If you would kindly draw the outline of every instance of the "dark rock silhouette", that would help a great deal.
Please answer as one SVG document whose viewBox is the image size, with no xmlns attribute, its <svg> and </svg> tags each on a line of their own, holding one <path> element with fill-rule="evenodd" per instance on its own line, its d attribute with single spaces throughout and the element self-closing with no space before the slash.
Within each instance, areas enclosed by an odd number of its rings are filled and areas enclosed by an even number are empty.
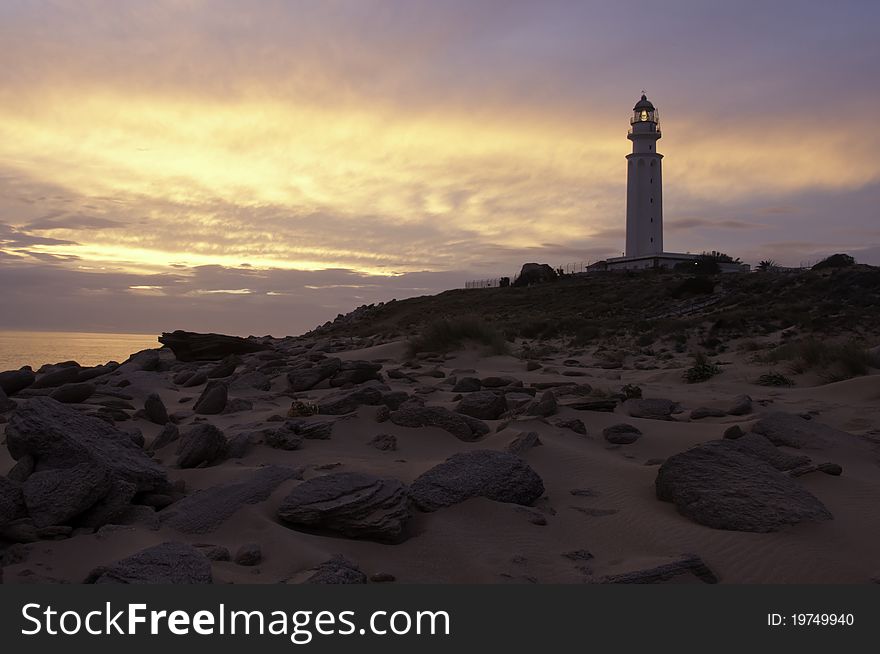
<svg viewBox="0 0 880 654">
<path fill-rule="evenodd" d="M 112 583 L 123 584 L 209 584 L 213 582 L 210 560 L 198 549 L 188 544 L 168 542 L 139 551 L 109 566 L 97 568 L 90 573 L 85 582 L 100 584 Z"/>
<path fill-rule="evenodd" d="M 203 361 L 220 360 L 230 355 L 252 353 L 268 349 L 271 347 L 255 340 L 213 333 L 197 333 L 178 330 L 171 333 L 164 333 L 158 338 L 159 342 L 171 349 L 178 361 Z"/>
</svg>

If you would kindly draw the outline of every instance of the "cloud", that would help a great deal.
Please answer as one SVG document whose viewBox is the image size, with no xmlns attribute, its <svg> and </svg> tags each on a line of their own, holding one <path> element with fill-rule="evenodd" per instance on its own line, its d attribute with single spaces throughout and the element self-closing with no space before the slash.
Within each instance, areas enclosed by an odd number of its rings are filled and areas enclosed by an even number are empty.
<svg viewBox="0 0 880 654">
<path fill-rule="evenodd" d="M 120 221 L 94 216 L 78 214 L 64 215 L 50 214 L 40 219 L 29 223 L 24 226 L 24 229 L 31 231 L 66 230 L 82 230 L 105 229 L 122 227 L 124 225 Z"/>
<path fill-rule="evenodd" d="M 665 221 L 664 224 L 664 229 L 673 230 L 685 230 L 701 228 L 727 229 L 740 230 L 760 229 L 766 227 L 764 225 L 729 219 L 722 219 L 718 220 L 709 218 L 687 218 Z"/>
<path fill-rule="evenodd" d="M 38 236 L 5 224 L 0 223 L 0 248 L 27 248 L 33 246 L 68 246 L 77 245 L 74 241 Z"/>
</svg>

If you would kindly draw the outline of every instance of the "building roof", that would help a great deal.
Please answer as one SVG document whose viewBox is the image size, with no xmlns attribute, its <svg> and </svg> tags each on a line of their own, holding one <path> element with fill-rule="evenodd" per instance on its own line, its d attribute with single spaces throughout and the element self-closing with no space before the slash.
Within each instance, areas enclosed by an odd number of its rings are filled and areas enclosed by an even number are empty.
<svg viewBox="0 0 880 654">
<path fill-rule="evenodd" d="M 653 104 L 648 100 L 645 94 L 642 94 L 641 98 L 634 107 L 634 111 L 638 111 L 643 109 L 650 110 L 654 110 L 655 108 Z"/>
</svg>

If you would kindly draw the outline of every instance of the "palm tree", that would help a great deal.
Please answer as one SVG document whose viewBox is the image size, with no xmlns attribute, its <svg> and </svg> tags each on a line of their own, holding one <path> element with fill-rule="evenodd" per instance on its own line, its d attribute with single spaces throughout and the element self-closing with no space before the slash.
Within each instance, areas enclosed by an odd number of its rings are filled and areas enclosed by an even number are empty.
<svg viewBox="0 0 880 654">
<path fill-rule="evenodd" d="M 763 272 L 770 272 L 778 267 L 777 263 L 773 260 L 763 260 L 758 263 L 757 270 Z"/>
</svg>

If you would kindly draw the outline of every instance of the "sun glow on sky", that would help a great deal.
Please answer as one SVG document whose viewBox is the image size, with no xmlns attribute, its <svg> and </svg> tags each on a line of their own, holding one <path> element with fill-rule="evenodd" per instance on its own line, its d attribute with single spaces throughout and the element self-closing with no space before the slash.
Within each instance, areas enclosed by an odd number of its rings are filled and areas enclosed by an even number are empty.
<svg viewBox="0 0 880 654">
<path fill-rule="evenodd" d="M 733 25 L 718 41 L 752 34 L 752 48 L 727 63 L 701 59 L 711 44 L 693 35 L 686 49 L 651 36 L 657 50 L 646 79 L 642 62 L 622 57 L 621 34 L 602 28 L 632 19 L 632 11 L 561 4 L 467 3 L 264 3 L 248 10 L 237 3 L 159 2 L 144 6 L 94 1 L 79 7 L 14 2 L 0 11 L 0 265 L 135 276 L 118 291 L 141 297 L 171 293 L 286 296 L 290 288 L 253 289 L 241 281 L 273 271 L 348 270 L 369 284 L 419 271 L 491 275 L 508 273 L 525 260 L 538 259 L 554 264 L 612 256 L 622 248 L 627 112 L 643 84 L 663 114 L 664 185 L 669 246 L 677 250 L 725 248 L 748 259 L 773 249 L 797 258 L 827 245 L 867 247 L 880 240 L 867 221 L 829 227 L 817 213 L 817 195 L 857 194 L 880 185 L 876 134 L 861 132 L 857 122 L 836 119 L 854 103 L 871 102 L 876 91 L 852 85 L 835 94 L 842 77 L 856 76 L 878 46 L 856 34 L 819 34 L 821 21 L 785 24 L 790 34 L 773 32 L 757 17 L 755 25 Z M 182 290 L 200 267 L 235 272 L 239 278 Z M 827 49 L 823 68 L 795 61 L 820 38 Z M 790 104 L 809 87 L 810 121 L 791 120 Z M 709 10 L 696 10 L 687 34 L 696 34 L 718 18 Z M 359 284 L 330 278 L 327 288 L 354 293 Z M 173 275 L 176 283 L 151 283 L 150 275 Z M 707 79 L 729 80 L 707 94 Z"/>
</svg>

